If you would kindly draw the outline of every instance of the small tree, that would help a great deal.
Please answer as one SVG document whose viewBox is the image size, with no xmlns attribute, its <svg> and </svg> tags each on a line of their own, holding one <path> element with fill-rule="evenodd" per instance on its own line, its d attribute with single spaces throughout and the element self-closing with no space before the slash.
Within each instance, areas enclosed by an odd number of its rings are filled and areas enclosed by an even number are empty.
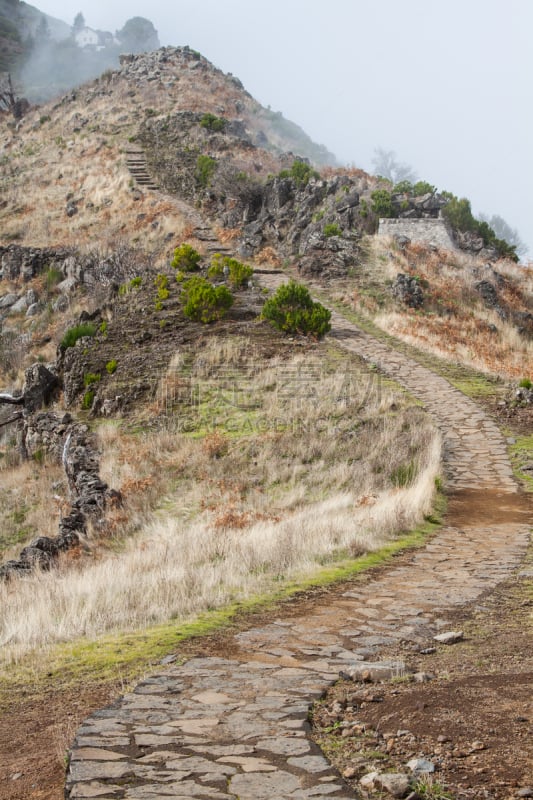
<svg viewBox="0 0 533 800">
<path fill-rule="evenodd" d="M 75 34 L 83 30 L 86 26 L 85 19 L 83 13 L 79 12 L 75 17 L 72 29 L 73 33 Z"/>
<path fill-rule="evenodd" d="M 287 333 L 297 333 L 314 336 L 321 339 L 331 328 L 331 312 L 319 303 L 313 301 L 307 288 L 291 280 L 290 282 L 279 287 L 275 294 L 267 300 L 263 308 L 262 317 L 272 323 L 277 329 Z"/>
<path fill-rule="evenodd" d="M 171 267 L 187 272 L 191 272 L 198 271 L 201 258 L 200 253 L 187 243 L 184 243 L 175 249 L 173 258 L 171 262 Z"/>
<path fill-rule="evenodd" d="M 413 169 L 407 164 L 399 162 L 394 151 L 388 151 L 382 148 L 376 148 L 372 162 L 376 174 L 385 178 L 395 184 L 405 181 L 412 183 L 416 180 L 416 175 Z"/>
<path fill-rule="evenodd" d="M 196 276 L 183 283 L 182 300 L 184 304 L 184 313 L 188 318 L 207 324 L 222 319 L 227 313 L 233 304 L 233 296 L 226 286 L 213 286 L 210 282 L 203 278 Z"/>
</svg>

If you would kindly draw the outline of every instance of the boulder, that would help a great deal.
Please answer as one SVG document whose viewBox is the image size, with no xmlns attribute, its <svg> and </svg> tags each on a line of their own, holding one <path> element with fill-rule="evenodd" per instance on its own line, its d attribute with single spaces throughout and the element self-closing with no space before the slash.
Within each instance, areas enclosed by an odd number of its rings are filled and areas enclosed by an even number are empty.
<svg viewBox="0 0 533 800">
<path fill-rule="evenodd" d="M 49 403 L 54 393 L 59 388 L 59 381 L 57 376 L 49 369 L 42 364 L 37 363 L 25 370 L 25 382 L 23 392 L 25 400 L 24 402 L 25 408 L 28 412 L 34 412 L 38 410 Z"/>
<path fill-rule="evenodd" d="M 405 305 L 411 308 L 419 308 L 423 306 L 424 301 L 424 297 L 421 286 L 416 278 L 399 272 L 392 286 L 391 291 L 393 296 Z"/>
</svg>

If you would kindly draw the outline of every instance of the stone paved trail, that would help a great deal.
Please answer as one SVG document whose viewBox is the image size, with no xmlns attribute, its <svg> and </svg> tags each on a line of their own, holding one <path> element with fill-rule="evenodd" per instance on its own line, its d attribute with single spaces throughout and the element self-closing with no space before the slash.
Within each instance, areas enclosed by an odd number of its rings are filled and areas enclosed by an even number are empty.
<svg viewBox="0 0 533 800">
<path fill-rule="evenodd" d="M 446 630 L 446 613 L 475 599 L 507 577 L 520 562 L 528 544 L 530 516 L 514 482 L 503 439 L 496 425 L 470 400 L 426 368 L 370 337 L 335 313 L 332 334 L 346 349 L 366 358 L 422 399 L 444 434 L 447 485 L 455 494 L 451 522 L 428 544 L 378 578 L 356 584 L 357 588 L 316 601 L 305 616 L 282 619 L 235 635 L 232 660 L 214 657 L 192 659 L 182 666 L 168 666 L 145 681 L 113 706 L 94 714 L 79 728 L 72 751 L 66 790 L 66 798 L 122 798 L 132 800 L 208 798 L 214 800 L 352 799 L 355 795 L 309 739 L 308 712 L 311 704 L 352 665 L 379 660 L 382 647 L 424 647 L 436 633 Z"/>
</svg>

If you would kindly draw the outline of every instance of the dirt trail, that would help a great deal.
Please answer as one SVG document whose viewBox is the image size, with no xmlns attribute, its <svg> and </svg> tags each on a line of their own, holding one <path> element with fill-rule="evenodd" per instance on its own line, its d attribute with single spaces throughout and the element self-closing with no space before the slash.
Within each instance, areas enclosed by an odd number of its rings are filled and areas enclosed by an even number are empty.
<svg viewBox="0 0 533 800">
<path fill-rule="evenodd" d="M 205 657 L 160 670 L 113 706 L 89 716 L 77 733 L 67 778 L 67 798 L 74 800 L 91 797 L 148 800 L 163 797 L 218 800 L 284 800 L 288 798 L 354 798 L 354 793 L 309 738 L 308 708 L 348 668 L 359 662 L 377 661 L 383 651 L 422 650 L 436 633 L 448 630 L 448 616 L 456 609 L 470 603 L 508 577 L 523 559 L 528 544 L 531 509 L 515 485 L 502 436 L 496 425 L 471 401 L 440 377 L 356 328 L 338 314 L 334 314 L 332 334 L 343 347 L 369 360 L 422 400 L 439 426 L 444 437 L 447 486 L 452 496 L 447 523 L 428 544 L 376 578 L 358 583 L 354 589 L 321 597 L 303 613 L 235 634 L 231 658 Z"/>
</svg>

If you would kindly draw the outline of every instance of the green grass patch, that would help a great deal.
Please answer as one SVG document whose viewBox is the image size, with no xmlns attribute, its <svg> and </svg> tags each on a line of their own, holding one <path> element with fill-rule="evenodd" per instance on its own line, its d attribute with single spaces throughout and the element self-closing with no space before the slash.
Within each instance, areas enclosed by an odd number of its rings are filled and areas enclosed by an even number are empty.
<svg viewBox="0 0 533 800">
<path fill-rule="evenodd" d="M 509 445 L 509 450 L 513 471 L 518 480 L 523 482 L 527 491 L 533 492 L 533 434 L 513 437 L 516 443 Z M 531 469 L 524 470 L 524 467 L 531 467 Z"/>
</svg>

